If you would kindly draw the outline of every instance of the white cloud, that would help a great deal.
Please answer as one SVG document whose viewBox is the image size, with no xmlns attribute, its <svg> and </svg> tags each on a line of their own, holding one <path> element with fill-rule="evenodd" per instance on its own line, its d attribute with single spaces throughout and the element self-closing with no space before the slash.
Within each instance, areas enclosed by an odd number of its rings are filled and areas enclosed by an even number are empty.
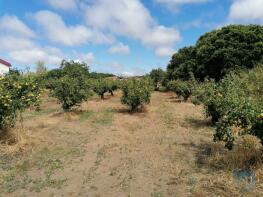
<svg viewBox="0 0 263 197">
<path fill-rule="evenodd" d="M 77 4 L 76 0 L 47 0 L 47 3 L 52 7 L 58 9 L 67 10 L 65 11 L 75 10 L 77 8 Z"/>
<path fill-rule="evenodd" d="M 15 16 L 12 16 L 6 15 L 0 18 L 0 30 L 2 34 L 3 32 L 9 35 L 11 34 L 17 36 L 27 37 L 31 37 L 31 38 L 35 36 L 35 33 L 25 24 Z"/>
<path fill-rule="evenodd" d="M 9 56 L 18 63 L 23 64 L 33 64 L 37 62 L 38 61 L 42 61 L 46 63 L 47 64 L 58 65 L 61 61 L 63 58 L 60 57 L 53 53 L 47 49 L 40 48 L 36 47 L 29 50 L 24 49 L 20 50 L 16 50 L 12 51 L 9 52 Z"/>
<path fill-rule="evenodd" d="M 176 52 L 171 48 L 167 48 L 163 47 L 164 48 L 158 48 L 155 52 L 156 55 L 160 57 L 170 56 L 174 53 Z"/>
<path fill-rule="evenodd" d="M 88 39 L 90 39 L 92 32 L 91 34 L 90 30 L 85 27 L 80 25 L 74 26 L 66 26 L 64 22 L 60 16 L 50 11 L 40 11 L 35 14 L 35 18 L 36 20 L 44 30 L 50 40 L 54 42 L 59 43 L 70 46 L 83 44 L 83 43 L 87 42 Z"/>
<path fill-rule="evenodd" d="M 12 36 L 0 35 L 1 44 L 0 45 L 0 49 L 7 51 L 17 50 L 26 49 L 34 48 L 35 46 L 35 44 L 29 39 L 25 38 L 21 38 Z"/>
<path fill-rule="evenodd" d="M 105 31 L 110 32 L 117 35 L 124 36 L 141 41 L 145 45 L 156 49 L 166 47 L 171 48 L 176 42 L 180 40 L 180 34 L 175 28 L 169 27 L 160 26 L 153 18 L 149 12 L 139 0 L 121 0 L 117 1 L 109 0 L 99 0 L 90 2 L 89 4 L 82 5 L 82 10 L 84 11 L 87 24 L 101 31 Z"/>
<path fill-rule="evenodd" d="M 152 0 L 155 2 L 159 4 L 163 5 L 170 11 L 176 13 L 179 11 L 180 11 L 179 7 L 185 4 L 194 4 L 205 3 L 213 0 Z"/>
<path fill-rule="evenodd" d="M 40 46 L 34 41 L 28 38 L 26 38 L 11 36 L 2 35 L 0 34 L 1 45 L 0 46 L 0 52 L 4 52 L 8 54 L 9 58 L 12 59 L 13 63 L 26 65 L 24 64 L 34 64 L 39 60 L 43 61 L 47 64 L 58 65 L 61 61 L 63 59 L 63 55 L 59 48 L 52 47 L 48 46 L 46 47 Z"/>
<path fill-rule="evenodd" d="M 82 62 L 84 62 L 88 65 L 94 64 L 93 63 L 95 59 L 95 57 L 93 53 L 92 52 L 86 53 L 80 53 L 74 52 L 76 59 L 75 61 Z"/>
<path fill-rule="evenodd" d="M 111 43 L 113 42 L 113 38 L 105 35 L 100 32 L 95 31 L 90 29 L 85 26 L 81 25 L 67 26 L 59 15 L 53 12 L 49 11 L 38 11 L 34 16 L 34 17 L 38 23 L 43 29 L 49 40 L 55 43 L 58 43 L 69 46 L 75 46 L 84 44 L 90 41 L 90 42 L 97 43 Z"/>
<path fill-rule="evenodd" d="M 143 40 L 143 42 L 147 45 L 155 47 L 166 46 L 170 46 L 177 41 L 180 40 L 180 36 L 179 32 L 175 29 L 173 28 L 169 28 L 162 26 L 155 26 L 149 34 Z"/>
<path fill-rule="evenodd" d="M 202 3 L 210 1 L 208 0 L 156 0 L 154 1 L 158 3 L 169 4 L 182 4 L 197 3 Z"/>
<path fill-rule="evenodd" d="M 254 21 L 256 20 L 263 21 L 263 0 L 233 0 L 233 2 L 230 8 L 230 11 L 229 16 L 230 20 L 241 20 L 249 22 L 250 21 Z"/>
<path fill-rule="evenodd" d="M 123 43 L 119 43 L 115 45 L 111 47 L 110 47 L 108 51 L 110 52 L 108 53 L 115 54 L 128 54 L 130 53 L 130 49 L 128 45 L 124 45 Z"/>
</svg>

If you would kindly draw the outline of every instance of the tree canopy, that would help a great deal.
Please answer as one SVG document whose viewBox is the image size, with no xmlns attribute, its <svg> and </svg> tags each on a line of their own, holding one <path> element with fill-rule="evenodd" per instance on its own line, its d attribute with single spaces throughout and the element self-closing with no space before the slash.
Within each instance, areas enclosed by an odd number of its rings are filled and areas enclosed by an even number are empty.
<svg viewBox="0 0 263 197">
<path fill-rule="evenodd" d="M 263 26 L 257 25 L 231 25 L 212 31 L 201 36 L 198 40 L 195 46 L 187 47 L 180 49 L 177 53 L 173 55 L 167 68 L 169 79 L 188 79 L 191 71 L 195 77 L 202 80 L 207 77 L 216 79 L 217 80 L 221 79 L 227 73 L 232 70 L 243 68 L 252 68 L 263 60 Z"/>
</svg>

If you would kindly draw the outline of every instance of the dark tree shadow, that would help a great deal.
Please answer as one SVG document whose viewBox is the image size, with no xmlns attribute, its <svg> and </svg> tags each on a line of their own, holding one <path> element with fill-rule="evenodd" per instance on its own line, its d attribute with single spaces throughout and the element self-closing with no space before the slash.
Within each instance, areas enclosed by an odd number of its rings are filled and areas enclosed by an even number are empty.
<svg viewBox="0 0 263 197">
<path fill-rule="evenodd" d="M 226 154 L 228 150 L 226 149 L 222 143 L 214 142 L 211 139 L 210 143 L 209 141 L 205 141 L 203 140 L 198 144 L 192 143 L 194 142 L 188 143 L 184 143 L 180 145 L 187 147 L 187 149 L 191 149 L 194 151 L 196 166 L 200 169 L 205 169 L 211 172 L 213 171 L 217 171 L 224 170 L 227 168 L 226 163 L 217 156 L 222 156 Z"/>
<path fill-rule="evenodd" d="M 138 110 L 132 111 L 128 108 L 126 107 L 122 107 L 120 108 L 113 108 L 113 111 L 117 113 L 123 114 L 136 115 L 144 115 L 148 112 L 146 107 L 140 108 L 136 109 Z"/>
<path fill-rule="evenodd" d="M 189 117 L 185 119 L 186 123 L 185 124 L 189 125 L 194 128 L 196 129 L 200 129 L 206 127 L 212 127 L 214 126 L 211 121 L 210 119 L 198 119 L 191 117 Z"/>
</svg>

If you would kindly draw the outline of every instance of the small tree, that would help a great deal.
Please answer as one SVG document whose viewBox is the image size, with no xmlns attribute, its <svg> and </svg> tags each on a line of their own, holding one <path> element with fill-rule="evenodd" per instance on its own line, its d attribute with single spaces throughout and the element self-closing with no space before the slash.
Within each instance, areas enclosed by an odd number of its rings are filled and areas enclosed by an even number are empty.
<svg viewBox="0 0 263 197">
<path fill-rule="evenodd" d="M 105 79 L 100 79 L 96 80 L 93 80 L 93 91 L 101 97 L 101 99 L 104 99 L 104 94 L 109 91 L 110 87 L 109 89 L 109 85 Z"/>
<path fill-rule="evenodd" d="M 30 107 L 39 107 L 40 90 L 41 91 L 34 77 L 30 76 L 24 76 L 19 74 L 21 73 L 17 72 L 11 71 L 8 75 L 4 76 L 0 76 L 0 131 L 5 130 L 13 126 L 14 126 L 18 113 L 21 112 Z"/>
<path fill-rule="evenodd" d="M 108 88 L 110 88 L 108 90 L 111 95 L 114 96 L 114 93 L 112 93 L 118 89 L 118 85 L 116 81 L 111 79 L 107 79 Z"/>
<path fill-rule="evenodd" d="M 159 83 L 160 85 L 165 78 L 166 74 L 166 72 L 164 71 L 160 68 L 156 69 L 153 69 L 150 73 L 150 77 L 153 81 L 155 90 L 159 90 Z"/>
<path fill-rule="evenodd" d="M 72 108 L 80 105 L 83 101 L 87 101 L 91 94 L 88 84 L 84 83 L 80 83 L 79 79 L 68 77 L 70 76 L 65 76 L 55 81 L 54 86 L 52 90 L 52 95 L 58 99 L 59 103 L 61 103 L 62 107 L 64 111 L 68 111 L 72 110 Z"/>
<path fill-rule="evenodd" d="M 184 101 L 187 101 L 188 99 L 192 94 L 192 89 L 194 84 L 192 84 L 188 81 L 184 81 L 176 80 L 177 81 L 172 81 L 168 83 L 168 88 L 169 90 L 174 92 L 176 93 L 178 97 L 183 97 Z"/>
<path fill-rule="evenodd" d="M 145 80 L 139 80 L 133 79 L 128 81 L 123 85 L 122 89 L 123 91 L 123 95 L 121 99 L 121 102 L 129 106 L 131 111 L 135 111 L 139 108 L 142 108 L 144 104 L 148 104 L 150 102 L 150 98 L 152 89 L 150 85 L 149 81 Z"/>
</svg>

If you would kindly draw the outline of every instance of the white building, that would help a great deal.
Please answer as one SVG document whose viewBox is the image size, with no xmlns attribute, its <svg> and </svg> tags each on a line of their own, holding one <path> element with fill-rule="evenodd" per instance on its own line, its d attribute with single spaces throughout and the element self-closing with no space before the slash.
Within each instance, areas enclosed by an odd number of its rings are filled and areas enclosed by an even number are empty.
<svg viewBox="0 0 263 197">
<path fill-rule="evenodd" d="M 11 68 L 11 64 L 7 62 L 4 60 L 0 59 L 0 75 L 2 75 L 9 72 L 10 68 Z"/>
</svg>

